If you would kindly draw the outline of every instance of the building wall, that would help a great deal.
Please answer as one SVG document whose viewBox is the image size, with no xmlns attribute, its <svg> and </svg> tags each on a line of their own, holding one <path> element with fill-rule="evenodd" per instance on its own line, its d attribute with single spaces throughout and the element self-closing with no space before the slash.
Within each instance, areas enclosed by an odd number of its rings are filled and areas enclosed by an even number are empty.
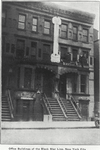
<svg viewBox="0 0 100 150">
<path fill-rule="evenodd" d="M 45 59 L 43 61 L 43 53 L 44 49 L 43 44 L 49 44 L 50 46 L 50 54 L 52 53 L 53 49 L 53 43 L 54 39 L 53 35 L 54 31 L 54 26 L 52 22 L 52 18 L 57 14 L 55 12 L 50 10 L 50 8 L 43 8 L 42 10 L 42 5 L 40 8 L 34 9 L 32 7 L 29 2 L 29 6 L 28 3 L 22 6 L 21 3 L 8 3 L 4 2 L 3 5 L 3 9 L 6 13 L 6 24 L 3 28 L 3 36 L 5 40 L 3 51 L 5 53 L 4 58 L 5 56 L 4 60 L 5 62 L 5 58 L 11 58 L 10 66 L 8 70 L 8 74 L 10 69 L 11 68 L 15 67 L 11 65 L 14 60 L 16 56 L 17 46 L 17 41 L 18 39 L 23 40 L 25 41 L 24 56 L 22 62 L 18 61 L 17 68 L 20 64 L 24 64 L 24 65 L 33 67 L 37 62 L 37 59 L 40 64 L 45 62 L 45 64 L 47 63 Z M 60 66 L 66 68 L 72 68 L 70 69 L 76 68 L 78 74 L 85 74 L 89 76 L 89 81 L 87 78 L 87 93 L 85 94 L 80 92 L 80 78 L 78 81 L 78 92 L 75 97 L 74 95 L 76 101 L 80 98 L 78 97 L 83 97 L 83 102 L 85 98 L 86 99 L 89 99 L 89 117 L 91 118 L 93 117 L 94 105 L 94 57 L 93 36 L 93 22 L 89 20 L 92 15 L 88 16 L 90 17 L 89 19 L 86 14 L 82 13 L 84 19 L 82 20 L 81 15 L 79 15 L 80 19 L 76 19 L 78 18 L 76 16 L 75 20 L 71 11 L 71 16 L 65 17 L 64 11 L 63 13 L 59 12 L 59 15 L 61 19 L 63 24 L 67 25 L 68 28 L 67 33 L 67 37 L 63 39 L 60 34 L 59 36 L 59 53 L 61 54 L 62 52 L 61 47 L 65 47 L 71 55 L 71 59 L 73 62 L 73 49 L 77 49 L 78 52 L 77 57 L 77 61 L 80 61 L 79 60 L 79 55 L 81 55 L 83 50 L 85 50 L 89 53 L 88 62 L 88 66 L 84 66 L 84 68 L 81 67 L 81 65 L 76 65 L 77 62 L 75 62 L 72 64 L 65 63 L 61 63 L 57 64 L 53 63 L 49 60 L 48 64 L 52 66 Z M 25 15 L 26 19 L 25 25 L 25 29 L 24 30 L 18 29 L 18 26 L 19 14 Z M 33 59 L 31 56 L 31 42 L 36 40 L 37 44 L 36 58 Z M 49 21 L 51 25 L 50 28 L 50 35 L 48 35 L 44 34 L 44 20 L 45 20 Z M 39 30 L 37 32 L 33 32 L 32 29 L 32 18 L 34 17 L 38 19 L 37 29 Z M 83 42 L 83 29 L 86 29 L 88 32 L 88 42 Z M 77 41 L 73 40 L 73 26 L 77 27 Z M 13 84 L 12 82 L 15 82 L 14 86 L 18 85 L 17 84 L 16 82 L 17 76 L 17 72 L 12 76 L 13 81 L 12 79 L 11 84 L 12 86 Z M 6 43 L 10 43 L 10 54 L 6 52 Z M 22 68 L 21 73 L 22 77 L 20 85 L 20 87 L 23 86 L 23 80 L 24 73 Z M 14 53 L 11 53 L 11 47 L 14 43 L 15 47 Z M 26 56 L 26 52 L 28 46 L 29 52 L 28 56 Z M 33 82 L 32 87 L 33 90 L 34 88 L 34 77 L 32 81 Z M 39 59 L 39 50 L 41 50 L 41 56 Z M 60 33 L 61 35 L 61 25 L 60 27 Z M 30 58 L 30 60 L 29 60 L 25 58 Z M 16 66 L 16 63 L 13 64 Z M 91 63 L 90 65 L 90 61 L 91 59 Z M 93 15 L 92 18 L 94 18 Z M 34 75 L 34 70 L 33 73 Z"/>
</svg>

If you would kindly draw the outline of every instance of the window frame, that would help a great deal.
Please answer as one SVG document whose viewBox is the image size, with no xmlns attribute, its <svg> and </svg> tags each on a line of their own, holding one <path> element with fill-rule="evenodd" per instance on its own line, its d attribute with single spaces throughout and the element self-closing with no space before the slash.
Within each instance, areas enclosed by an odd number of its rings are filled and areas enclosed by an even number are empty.
<svg viewBox="0 0 100 150">
<path fill-rule="evenodd" d="M 44 27 L 43 34 L 46 35 L 51 35 L 51 24 L 51 20 L 44 19 Z M 50 27 L 46 27 L 45 24 L 45 22 L 48 22 L 50 26 Z M 47 33 L 49 34 L 45 33 L 45 29 L 48 29 L 49 31 L 49 33 Z"/>
<path fill-rule="evenodd" d="M 46 59 L 45 61 L 50 61 L 51 49 L 51 44 L 49 43 L 43 43 L 43 56 L 44 58 L 44 54 L 48 56 L 50 58 L 48 60 Z M 48 53 L 47 50 L 46 51 L 44 50 L 45 46 L 48 46 L 49 48 Z"/>
<path fill-rule="evenodd" d="M 18 38 L 16 41 L 16 57 L 18 58 L 22 58 L 18 56 L 20 55 L 17 55 L 17 51 L 19 50 L 20 51 L 21 50 L 23 53 L 22 59 L 23 58 L 25 57 L 26 49 L 25 50 L 26 46 L 25 43 L 26 45 L 26 40 L 24 39 Z M 20 49 L 18 47 L 18 42 L 24 43 L 23 44 L 23 49 Z"/>
<path fill-rule="evenodd" d="M 64 23 L 62 23 L 60 27 L 60 38 L 67 39 L 68 38 L 68 24 Z M 62 25 L 65 25 L 67 29 L 67 30 L 62 30 Z M 66 37 L 62 36 L 62 33 L 65 33 L 66 35 Z"/>
<path fill-rule="evenodd" d="M 73 41 L 77 41 L 78 39 L 78 27 L 74 25 L 73 26 Z M 77 31 L 76 32 L 75 34 L 74 29 L 75 27 Z M 74 35 L 76 35 L 76 38 L 74 40 Z"/>
<path fill-rule="evenodd" d="M 18 18 L 18 29 L 21 30 L 25 30 L 26 28 L 26 14 L 23 14 L 19 13 Z M 20 21 L 19 22 L 19 17 L 20 15 L 25 17 L 25 21 L 24 22 Z M 24 26 L 24 28 L 19 28 L 19 23 L 22 23 Z"/>
<path fill-rule="evenodd" d="M 7 13 L 6 10 L 2 10 L 2 25 L 3 27 L 6 26 L 6 18 L 7 18 Z M 3 17 L 3 11 L 5 13 L 5 18 Z M 5 20 L 3 21 L 3 20 Z M 4 22 L 4 23 L 3 23 Z"/>
<path fill-rule="evenodd" d="M 86 85 L 87 75 L 85 74 L 81 74 L 80 77 L 81 78 L 80 81 L 80 92 L 86 94 L 87 92 L 86 93 L 87 83 Z M 85 83 L 82 83 L 82 76 L 85 77 Z M 82 91 L 82 86 L 86 87 L 85 88 L 85 91 Z"/>
<path fill-rule="evenodd" d="M 86 31 L 87 31 L 87 35 L 84 34 L 84 32 L 83 33 L 83 37 L 82 42 L 84 43 L 88 43 L 89 41 L 88 40 L 89 33 L 88 29 L 83 27 L 83 31 Z M 87 40 L 84 40 L 84 37 L 88 39 Z"/>
<path fill-rule="evenodd" d="M 31 41 L 31 56 L 36 57 L 37 52 L 37 48 L 38 44 L 37 41 Z M 32 43 L 35 43 L 36 45 L 35 54 L 33 56 L 32 52 L 33 46 L 32 48 Z"/>
<path fill-rule="evenodd" d="M 72 48 L 72 62 L 76 62 L 78 61 L 78 49 L 76 48 Z M 75 57 L 74 59 L 74 55 L 73 51 L 77 51 L 76 60 L 74 61 Z"/>
<path fill-rule="evenodd" d="M 67 54 L 68 50 L 68 47 L 66 46 L 60 46 L 61 59 L 62 59 L 62 49 L 66 51 Z M 63 52 L 63 54 L 64 54 L 64 53 Z"/>
<path fill-rule="evenodd" d="M 38 18 L 33 16 L 32 19 L 32 32 L 36 33 L 37 31 L 38 33 Z M 37 24 L 35 24 L 37 25 L 33 24 L 33 19 L 36 19 L 37 20 Z M 36 27 L 36 31 L 33 30 L 34 25 Z"/>
</svg>

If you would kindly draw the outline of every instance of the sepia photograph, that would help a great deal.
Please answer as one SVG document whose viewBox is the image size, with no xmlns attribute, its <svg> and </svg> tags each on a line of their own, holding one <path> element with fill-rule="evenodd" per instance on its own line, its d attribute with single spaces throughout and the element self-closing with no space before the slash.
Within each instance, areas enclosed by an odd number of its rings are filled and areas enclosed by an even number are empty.
<svg viewBox="0 0 100 150">
<path fill-rule="evenodd" d="M 89 150 L 82 148 L 77 149 L 73 148 L 63 147 L 63 145 L 93 145 L 100 146 L 100 79 L 99 75 L 100 71 L 100 44 L 99 35 L 100 1 L 32 1 L 34 0 L 26 1 L 7 1 L 1 1 L 1 76 L 1 145 L 30 145 L 28 146 L 36 145 L 49 145 L 46 147 L 36 147 L 26 148 L 10 146 L 7 150 Z M 62 145 L 59 149 L 59 147 L 50 147 L 50 145 Z"/>
</svg>

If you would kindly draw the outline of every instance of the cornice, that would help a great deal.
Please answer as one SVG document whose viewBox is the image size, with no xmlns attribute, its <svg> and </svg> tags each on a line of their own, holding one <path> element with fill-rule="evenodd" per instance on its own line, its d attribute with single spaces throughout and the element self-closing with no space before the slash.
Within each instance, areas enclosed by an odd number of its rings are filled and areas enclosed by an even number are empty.
<svg viewBox="0 0 100 150">
<path fill-rule="evenodd" d="M 54 15 L 58 15 L 62 17 L 69 18 L 67 19 L 72 19 L 78 21 L 80 21 L 86 23 L 92 24 L 94 23 L 95 15 L 93 14 L 87 13 L 82 11 L 76 10 L 71 9 L 63 7 L 65 8 L 62 8 L 61 6 L 61 8 L 54 4 L 52 6 L 51 3 L 39 2 L 7 2 L 4 4 L 11 4 L 16 5 L 22 7 L 24 7 L 30 9 L 38 10 L 42 11 L 46 13 L 50 13 Z"/>
</svg>

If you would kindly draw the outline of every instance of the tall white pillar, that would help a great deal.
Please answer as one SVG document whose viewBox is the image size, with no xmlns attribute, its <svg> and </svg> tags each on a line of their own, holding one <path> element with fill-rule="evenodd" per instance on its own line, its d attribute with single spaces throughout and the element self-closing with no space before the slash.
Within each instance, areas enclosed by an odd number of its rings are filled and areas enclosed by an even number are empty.
<svg viewBox="0 0 100 150">
<path fill-rule="evenodd" d="M 55 62 L 59 63 L 60 61 L 60 54 L 58 54 L 59 45 L 58 45 L 59 31 L 59 25 L 61 25 L 61 19 L 58 17 L 54 17 L 53 16 L 52 21 L 54 25 L 54 36 L 53 49 L 53 54 L 51 54 L 51 62 Z"/>
</svg>

